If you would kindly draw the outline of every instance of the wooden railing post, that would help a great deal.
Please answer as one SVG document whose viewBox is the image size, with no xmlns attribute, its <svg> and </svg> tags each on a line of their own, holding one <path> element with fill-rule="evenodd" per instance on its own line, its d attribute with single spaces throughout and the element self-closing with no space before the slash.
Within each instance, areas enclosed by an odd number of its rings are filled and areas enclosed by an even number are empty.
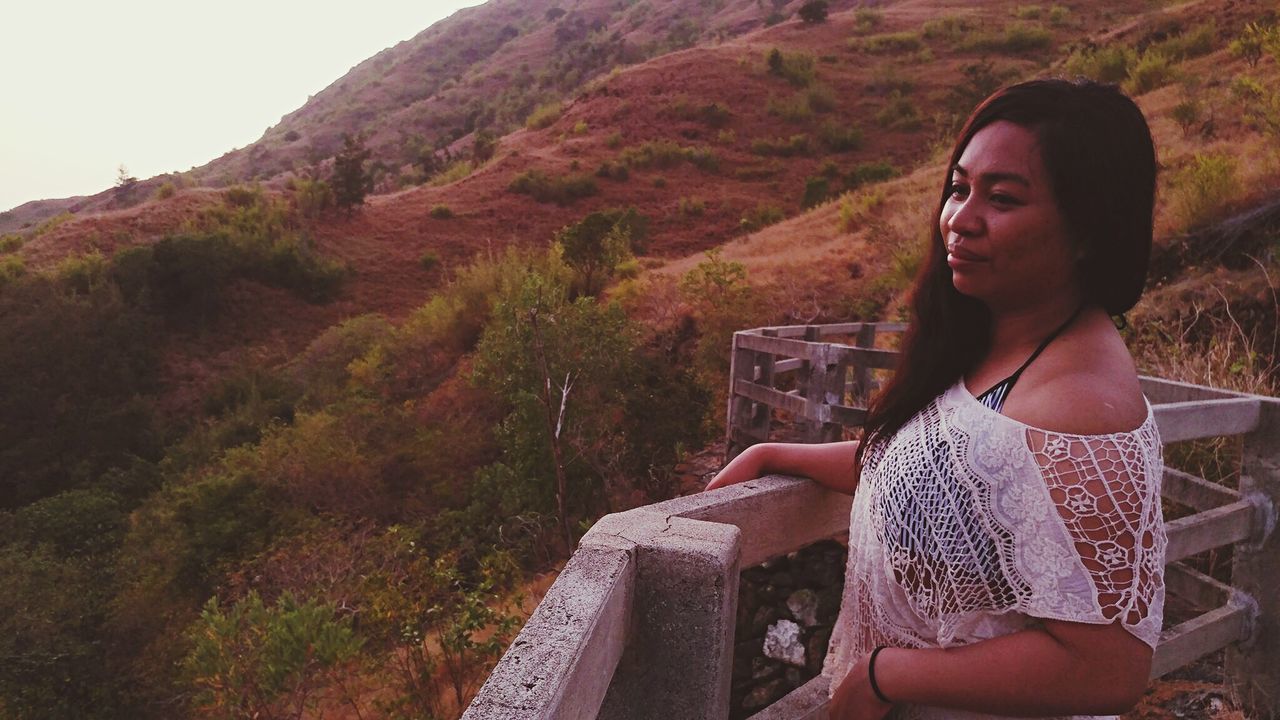
<svg viewBox="0 0 1280 720">
<path fill-rule="evenodd" d="M 860 407 L 867 407 L 869 400 L 873 393 L 871 369 L 864 364 L 858 362 L 855 366 L 854 375 L 854 388 L 853 395 L 855 404 Z M 876 336 L 876 327 L 874 323 L 865 323 L 856 335 L 855 346 L 861 348 L 874 348 Z"/>
<path fill-rule="evenodd" d="M 828 406 L 841 404 L 845 387 L 844 366 L 835 355 L 831 346 L 821 342 L 820 326 L 809 326 L 805 328 L 804 340 L 821 346 L 824 351 L 806 363 L 806 374 L 802 379 L 801 392 L 813 410 L 819 413 Z M 831 442 L 841 439 L 842 427 L 837 423 L 832 422 L 827 418 L 812 418 L 805 422 L 806 441 L 812 443 Z"/>
<path fill-rule="evenodd" d="M 1256 618 L 1251 640 L 1228 646 L 1225 666 L 1227 679 L 1239 698 L 1252 710 L 1252 717 L 1280 717 L 1280 534 L 1273 532 L 1276 522 L 1276 508 L 1280 506 L 1280 399 L 1261 398 L 1261 412 L 1257 428 L 1244 437 L 1240 490 L 1243 498 L 1254 502 L 1257 515 L 1255 537 L 1234 547 L 1232 586 L 1249 596 L 1258 604 Z"/>
<path fill-rule="evenodd" d="M 735 387 L 738 379 L 772 387 L 773 379 L 774 358 L 772 354 L 741 348 L 738 341 L 739 334 L 735 332 L 732 348 L 726 435 L 726 463 L 751 445 L 768 439 L 771 421 L 771 409 L 769 405 L 757 402 L 737 394 Z M 776 330 L 765 329 L 761 332 L 765 336 L 776 337 Z"/>
</svg>

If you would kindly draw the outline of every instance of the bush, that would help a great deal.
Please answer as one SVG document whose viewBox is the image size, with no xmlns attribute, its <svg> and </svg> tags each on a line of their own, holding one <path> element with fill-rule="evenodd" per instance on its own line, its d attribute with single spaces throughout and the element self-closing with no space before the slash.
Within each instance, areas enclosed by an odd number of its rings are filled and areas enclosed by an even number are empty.
<svg viewBox="0 0 1280 720">
<path fill-rule="evenodd" d="M 1064 72 L 1070 76 L 1083 76 L 1104 83 L 1120 83 L 1128 78 L 1130 67 L 1136 63 L 1136 52 L 1131 48 L 1121 45 L 1111 45 L 1089 50 L 1077 50 L 1070 55 L 1064 65 Z"/>
<path fill-rule="evenodd" d="M 624 163 L 613 161 L 604 161 L 597 169 L 595 173 L 596 178 L 608 179 L 621 182 L 629 179 L 629 169 Z"/>
<path fill-rule="evenodd" d="M 920 114 L 914 103 L 907 97 L 894 90 L 890 95 L 885 104 L 876 114 L 876 121 L 882 127 L 894 130 L 913 131 L 919 129 L 922 122 Z"/>
<path fill-rule="evenodd" d="M 1230 43 L 1229 50 L 1235 56 L 1245 59 L 1251 67 L 1255 67 L 1261 59 L 1265 52 L 1270 52 L 1280 58 L 1280 31 L 1274 26 L 1263 26 L 1256 22 L 1251 22 L 1245 26 L 1240 35 Z"/>
<path fill-rule="evenodd" d="M 454 213 L 448 205 L 444 204 L 437 204 L 432 206 L 429 212 L 430 217 L 437 219 L 450 219 L 454 217 Z"/>
<path fill-rule="evenodd" d="M 373 152 L 366 148 L 362 138 L 348 134 L 343 134 L 343 148 L 334 156 L 332 173 L 330 182 L 333 192 L 335 207 L 349 211 L 363 204 L 366 196 L 373 190 L 373 174 L 364 167 Z"/>
<path fill-rule="evenodd" d="M 771 73 L 784 79 L 793 86 L 800 87 L 807 87 L 816 77 L 814 56 L 807 53 L 785 53 L 773 47 L 766 56 L 767 65 Z"/>
<path fill-rule="evenodd" d="M 709 148 L 699 147 L 685 147 L 671 140 L 648 141 L 642 145 L 625 148 L 620 154 L 618 162 L 630 168 L 671 168 L 683 162 L 688 162 L 705 171 L 713 172 L 718 169 L 719 159 L 715 152 Z"/>
<path fill-rule="evenodd" d="M 1168 84 L 1176 79 L 1177 73 L 1168 57 L 1155 51 L 1146 51 L 1130 70 L 1129 78 L 1124 84 L 1124 89 L 1132 95 L 1141 95 Z"/>
<path fill-rule="evenodd" d="M 773 224 L 783 221 L 786 217 L 784 211 L 778 206 L 762 202 L 746 212 L 742 217 L 739 224 L 741 230 L 748 233 L 753 232 Z"/>
<path fill-rule="evenodd" d="M 592 177 L 577 174 L 552 177 L 537 169 L 533 169 L 520 174 L 509 183 L 508 190 L 515 193 L 529 195 L 539 203 L 554 203 L 562 206 L 567 205 L 579 199 L 597 194 L 599 189 Z"/>
<path fill-rule="evenodd" d="M 1043 11 L 1040 5 L 1021 5 L 1014 8 L 1013 13 L 1014 17 L 1021 20 L 1039 20 Z"/>
<path fill-rule="evenodd" d="M 854 23 L 855 31 L 861 34 L 869 32 L 883 23 L 883 12 L 876 9 L 864 7 L 860 7 L 854 11 Z"/>
<path fill-rule="evenodd" d="M 25 242 L 24 238 L 20 235 L 16 234 L 7 234 L 0 237 L 0 253 L 11 253 L 21 248 Z"/>
<path fill-rule="evenodd" d="M 1189 230 L 1203 225 L 1214 218 L 1240 194 L 1241 187 L 1237 172 L 1237 161 L 1229 155 L 1204 155 L 1196 153 L 1188 165 L 1177 172 L 1173 180 L 1174 194 L 1172 205 L 1182 227 Z"/>
<path fill-rule="evenodd" d="M 293 190 L 293 198 L 294 204 L 299 214 L 308 219 L 314 219 L 319 217 L 327 210 L 335 206 L 336 198 L 329 184 L 323 180 L 303 177 L 295 177 L 290 181 L 290 185 Z"/>
<path fill-rule="evenodd" d="M 713 128 L 722 128 L 732 119 L 732 111 L 722 103 L 715 102 L 698 105 L 693 103 L 688 97 L 682 95 L 676 99 L 670 107 L 671 114 L 677 118 L 682 120 L 699 122 Z"/>
<path fill-rule="evenodd" d="M 846 152 L 859 149 L 863 143 L 863 133 L 859 128 L 840 124 L 835 122 L 827 122 L 822 125 L 818 132 L 818 140 L 831 152 Z"/>
<path fill-rule="evenodd" d="M 563 109 L 562 105 L 559 101 L 555 101 L 538 106 L 527 118 L 525 122 L 525 128 L 532 130 L 539 130 L 544 129 L 555 123 L 560 118 Z"/>
<path fill-rule="evenodd" d="M 22 277 L 26 274 L 26 268 L 25 261 L 21 256 L 13 255 L 7 255 L 0 259 L 0 289 Z"/>
<path fill-rule="evenodd" d="M 825 202 L 829 196 L 829 182 L 826 177 L 814 176 L 806 179 L 804 191 L 801 202 L 803 208 L 808 209 Z"/>
<path fill-rule="evenodd" d="M 167 181 L 158 186 L 152 197 L 157 200 L 164 200 L 173 197 L 176 193 L 176 189 L 172 182 Z"/>
<path fill-rule="evenodd" d="M 474 172 L 476 164 L 469 160 L 460 160 L 451 163 L 440 172 L 432 177 L 429 181 L 429 185 L 434 186 L 440 186 L 447 185 L 467 177 Z"/>
<path fill-rule="evenodd" d="M 956 43 L 963 39 L 973 28 L 972 24 L 966 17 L 955 15 L 945 15 L 941 17 L 926 21 L 923 25 L 921 31 L 924 38 L 931 40 L 939 40 L 950 43 Z"/>
<path fill-rule="evenodd" d="M 876 188 L 869 191 L 849 194 L 842 197 L 838 211 L 838 228 L 840 232 L 852 232 L 872 217 L 875 212 L 882 206 L 886 196 L 883 189 Z"/>
<path fill-rule="evenodd" d="M 827 0 L 808 0 L 799 8 L 798 13 L 803 22 L 811 24 L 822 23 L 826 21 L 829 9 Z"/>
<path fill-rule="evenodd" d="M 852 49 L 859 49 L 872 54 L 903 54 L 919 50 L 922 46 L 920 35 L 912 31 L 902 31 L 898 32 L 877 34 L 860 40 L 851 40 L 850 44 Z"/>
<path fill-rule="evenodd" d="M 1145 49 L 1164 55 L 1173 61 L 1179 61 L 1204 55 L 1213 51 L 1217 38 L 1217 32 L 1216 21 L 1210 20 L 1200 24 L 1189 30 L 1172 36 L 1149 46 Z"/>
<path fill-rule="evenodd" d="M 767 113 L 792 123 L 802 123 L 812 118 L 813 111 L 804 94 L 798 94 L 784 100 L 771 97 L 767 102 L 766 109 Z"/>
<path fill-rule="evenodd" d="M 579 120 L 573 127 L 571 132 L 575 135 L 585 135 L 589 130 L 589 124 L 584 120 Z"/>
<path fill-rule="evenodd" d="M 1058 27 L 1064 26 L 1070 16 L 1070 8 L 1060 5 L 1054 5 L 1050 7 L 1048 14 L 1048 21 L 1051 26 Z"/>
<path fill-rule="evenodd" d="M 967 51 L 1021 54 L 1048 49 L 1052 44 L 1052 34 L 1046 29 L 1038 24 L 1021 22 L 1007 24 L 1001 33 L 988 32 L 980 33 L 970 37 L 960 44 L 960 49 Z"/>
<path fill-rule="evenodd" d="M 821 84 L 816 84 L 810 86 L 805 92 L 805 96 L 807 104 L 812 111 L 816 113 L 826 113 L 834 111 L 837 107 L 837 103 L 835 94 L 829 86 Z"/>
<path fill-rule="evenodd" d="M 809 136 L 805 134 L 797 134 L 786 138 L 777 138 L 773 139 L 761 138 L 752 141 L 751 146 L 752 151 L 759 155 L 789 157 L 810 154 L 811 148 Z"/>
<path fill-rule="evenodd" d="M 881 182 L 898 176 L 898 171 L 892 164 L 886 161 L 859 163 L 845 178 L 845 184 L 848 189 L 852 190 L 866 184 Z"/>
<path fill-rule="evenodd" d="M 621 133 L 616 131 L 605 137 L 605 146 L 611 149 L 616 149 L 622 144 L 622 137 Z"/>
<path fill-rule="evenodd" d="M 705 209 L 705 201 L 700 198 L 694 197 L 681 197 L 678 202 L 678 213 L 684 216 L 701 216 Z"/>
<path fill-rule="evenodd" d="M 1201 106 L 1197 101 L 1191 98 L 1186 98 L 1173 107 L 1171 111 L 1171 116 L 1178 124 L 1182 130 L 1184 136 L 1188 135 L 1195 126 L 1200 122 L 1201 116 Z"/>
</svg>

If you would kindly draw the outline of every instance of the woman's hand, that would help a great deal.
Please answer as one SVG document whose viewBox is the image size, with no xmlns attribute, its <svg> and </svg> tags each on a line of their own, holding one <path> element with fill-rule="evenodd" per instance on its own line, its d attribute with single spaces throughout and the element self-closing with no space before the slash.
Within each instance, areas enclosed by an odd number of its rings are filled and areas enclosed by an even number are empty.
<svg viewBox="0 0 1280 720">
<path fill-rule="evenodd" d="M 857 442 L 848 441 L 822 444 L 762 443 L 750 446 L 723 468 L 704 489 L 711 490 L 754 479 L 773 473 L 810 478 L 833 490 L 851 495 L 856 486 L 853 470 L 853 461 L 857 446 Z"/>
<path fill-rule="evenodd" d="M 893 705 L 882 702 L 875 695 L 870 685 L 868 668 L 869 654 L 861 657 L 853 666 L 837 688 L 828 707 L 828 720 L 879 720 L 888 714 Z"/>
</svg>

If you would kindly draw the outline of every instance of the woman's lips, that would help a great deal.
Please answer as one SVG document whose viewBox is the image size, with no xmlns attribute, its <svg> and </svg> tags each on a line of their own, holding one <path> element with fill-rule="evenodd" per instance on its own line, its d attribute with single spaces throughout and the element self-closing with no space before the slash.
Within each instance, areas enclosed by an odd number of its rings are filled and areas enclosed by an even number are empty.
<svg viewBox="0 0 1280 720">
<path fill-rule="evenodd" d="M 961 246 L 956 245 L 949 248 L 947 258 L 948 264 L 954 268 L 959 265 L 964 265 L 983 262 L 987 259 Z"/>
</svg>

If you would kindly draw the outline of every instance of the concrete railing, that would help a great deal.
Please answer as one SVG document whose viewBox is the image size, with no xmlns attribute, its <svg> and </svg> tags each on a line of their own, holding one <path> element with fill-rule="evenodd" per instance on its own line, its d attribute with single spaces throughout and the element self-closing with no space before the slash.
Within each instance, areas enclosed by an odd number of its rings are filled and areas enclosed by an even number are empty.
<svg viewBox="0 0 1280 720">
<path fill-rule="evenodd" d="M 805 480 L 775 476 L 603 517 L 589 532 L 463 717 L 467 720 L 566 718 L 727 718 L 739 570 L 847 531 L 850 499 Z M 1209 653 L 1227 647 L 1226 675 L 1240 696 L 1264 718 L 1280 710 L 1280 542 L 1273 533 L 1280 496 L 1280 400 L 1144 377 L 1143 384 L 1165 443 L 1226 435 L 1242 436 L 1243 462 L 1238 490 L 1173 470 L 1165 471 L 1164 498 L 1195 512 L 1169 522 L 1167 590 L 1205 612 L 1164 631 L 1154 657 L 1153 679 Z M 756 720 L 822 718 L 827 694 L 820 676 L 755 716 Z M 1181 562 L 1196 553 L 1233 545 L 1232 584 L 1223 584 Z M 738 406 L 742 417 L 760 418 L 760 408 Z"/>
</svg>

